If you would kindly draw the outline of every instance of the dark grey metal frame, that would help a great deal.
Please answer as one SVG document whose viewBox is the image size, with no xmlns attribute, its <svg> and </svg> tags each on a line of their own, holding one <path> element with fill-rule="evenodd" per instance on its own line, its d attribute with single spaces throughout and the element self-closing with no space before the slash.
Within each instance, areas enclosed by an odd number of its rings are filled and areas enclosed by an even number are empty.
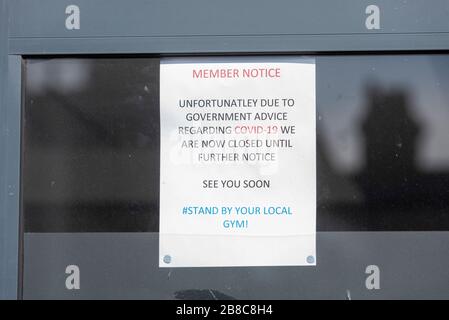
<svg viewBox="0 0 449 320">
<path fill-rule="evenodd" d="M 20 206 L 20 152 L 21 74 L 21 56 L 10 54 L 8 42 L 8 1 L 0 0 L 0 7 L 0 299 L 16 299 L 18 286 L 19 226 Z"/>
<path fill-rule="evenodd" d="M 307 53 L 340 52 L 431 51 L 449 50 L 449 4 L 447 0 L 434 0 L 430 3 L 417 0 L 410 0 L 406 3 L 398 0 L 343 0 L 336 2 L 328 0 L 229 0 L 220 2 L 207 0 L 168 0 L 164 1 L 146 0 L 123 1 L 119 0 L 98 0 L 93 2 L 88 0 L 0 0 L 0 299 L 14 299 L 18 298 L 19 264 L 20 173 L 21 87 L 21 64 L 23 55 L 136 54 L 150 54 L 165 55 L 188 54 Z M 81 8 L 81 30 L 65 30 L 65 6 L 75 4 Z M 381 9 L 381 30 L 367 30 L 365 26 L 365 7 L 376 3 Z"/>
</svg>

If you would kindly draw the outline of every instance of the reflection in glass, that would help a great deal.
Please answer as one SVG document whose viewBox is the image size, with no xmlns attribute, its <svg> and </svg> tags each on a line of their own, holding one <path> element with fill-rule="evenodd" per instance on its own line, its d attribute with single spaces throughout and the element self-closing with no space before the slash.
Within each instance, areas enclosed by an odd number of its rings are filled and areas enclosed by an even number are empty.
<svg viewBox="0 0 449 320">
<path fill-rule="evenodd" d="M 442 55 L 381 55 L 369 56 L 322 57 L 318 61 L 318 92 L 317 96 L 318 122 L 318 227 L 323 230 L 449 230 L 449 215 L 446 209 L 449 204 L 449 128 L 449 57 Z"/>
<path fill-rule="evenodd" d="M 23 147 L 23 211 L 25 230 L 36 232 L 139 231 L 158 231 L 159 145 L 159 60 L 150 58 L 98 59 L 69 59 L 27 60 L 25 71 L 25 89 Z"/>
<path fill-rule="evenodd" d="M 23 214 L 26 231 L 40 232 L 131 231 L 158 231 L 159 161 L 159 60 L 148 58 L 59 58 L 55 59 L 28 59 L 25 68 L 25 85 L 23 147 Z M 375 55 L 352 56 L 317 56 L 317 231 L 384 230 L 449 230 L 449 138 L 449 55 Z"/>
</svg>

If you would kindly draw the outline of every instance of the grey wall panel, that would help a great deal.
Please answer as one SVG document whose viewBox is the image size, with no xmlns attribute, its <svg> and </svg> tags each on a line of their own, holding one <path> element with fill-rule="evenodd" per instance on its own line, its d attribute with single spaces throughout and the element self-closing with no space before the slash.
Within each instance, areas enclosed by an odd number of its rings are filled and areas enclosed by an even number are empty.
<svg viewBox="0 0 449 320">
<path fill-rule="evenodd" d="M 449 49 L 449 2 L 445 0 L 434 0 L 430 2 L 419 0 L 402 1 L 398 0 L 342 0 L 338 1 L 318 0 L 248 0 L 242 1 L 194 0 L 190 1 L 172 0 L 135 0 L 131 1 L 111 0 L 78 0 L 74 1 L 44 0 L 39 1 L 23 0 L 10 1 L 10 52 L 17 54 L 115 53 L 185 53 L 238 52 L 291 52 L 401 50 L 438 50 Z M 67 17 L 66 6 L 76 4 L 80 10 L 80 30 L 67 30 L 65 22 Z M 365 24 L 367 17 L 366 6 L 376 4 L 380 10 L 380 28 L 368 30 Z"/>
<path fill-rule="evenodd" d="M 0 7 L 0 299 L 17 299 L 18 275 L 18 258 L 19 252 L 18 248 L 19 236 L 19 192 L 20 188 L 19 179 L 20 157 L 20 130 L 21 60 L 19 56 L 8 56 L 7 36 L 8 26 L 8 3 L 4 0 L 0 0 Z"/>
<path fill-rule="evenodd" d="M 22 60 L 20 56 L 14 55 L 8 55 L 8 78 L 5 109 L 6 107 L 6 122 L 7 120 L 6 135 L 5 154 L 6 158 L 5 165 L 6 190 L 5 195 L 5 226 L 7 261 L 7 278 L 9 287 L 8 294 L 12 298 L 16 298 L 17 296 L 19 265 L 19 235 L 20 195 L 21 185 L 20 187 L 21 141 L 21 80 Z"/>
<path fill-rule="evenodd" d="M 212 298 L 211 291 L 217 296 L 238 299 L 359 299 L 448 299 L 447 283 L 448 273 L 447 267 L 448 260 L 447 253 L 449 236 L 447 232 L 319 232 L 317 236 L 317 267 L 242 267 L 220 268 L 186 268 L 162 269 L 158 267 L 158 233 L 80 233 L 76 234 L 60 233 L 26 233 L 25 242 L 24 299 L 199 299 Z M 80 273 L 80 290 L 68 290 L 64 284 L 68 275 L 64 272 L 69 264 L 78 266 Z M 368 265 L 377 265 L 380 270 L 380 290 L 368 290 L 364 283 L 368 275 L 365 271 Z"/>
<path fill-rule="evenodd" d="M 7 82 L 4 87 L 5 91 L 3 96 L 2 113 L 1 119 L 3 120 L 1 125 L 2 137 L 0 145 L 2 160 L 0 171 L 0 175 L 2 178 L 0 185 L 0 192 L 1 196 L 0 203 L 0 237 L 2 241 L 2 249 L 0 255 L 0 298 L 9 299 L 13 299 L 17 298 L 19 260 L 19 215 L 20 183 L 20 131 L 21 97 L 21 60 L 20 56 L 12 56 L 7 56 L 8 59 L 7 68 L 2 70 L 7 72 Z"/>
<path fill-rule="evenodd" d="M 5 202 L 6 192 L 5 169 L 5 155 L 4 153 L 6 141 L 6 116 L 5 99 L 4 95 L 6 91 L 5 87 L 7 83 L 7 23 L 6 0 L 0 0 L 0 299 L 4 299 L 10 297 L 9 292 L 10 288 L 8 284 L 9 270 L 7 262 L 8 251 L 6 230 L 8 229 Z"/>
<path fill-rule="evenodd" d="M 365 9 L 368 5 L 375 4 L 381 9 L 381 29 L 375 32 L 391 33 L 449 32 L 449 25 L 447 17 L 449 13 L 449 2 L 445 0 L 424 1 L 420 0 L 341 0 L 337 1 L 319 0 L 230 0 L 226 1 L 212 0 L 192 0 L 188 1 L 174 0 L 136 0 L 132 1 L 110 0 L 76 0 L 72 1 L 48 0 L 35 1 L 29 0 L 12 0 L 11 15 L 15 17 L 11 22 L 11 37 L 75 37 L 139 36 L 248 35 L 312 34 L 343 34 L 364 33 L 368 31 L 365 27 Z M 65 7 L 71 4 L 77 5 L 81 12 L 81 29 L 69 31 L 65 29 Z"/>
</svg>

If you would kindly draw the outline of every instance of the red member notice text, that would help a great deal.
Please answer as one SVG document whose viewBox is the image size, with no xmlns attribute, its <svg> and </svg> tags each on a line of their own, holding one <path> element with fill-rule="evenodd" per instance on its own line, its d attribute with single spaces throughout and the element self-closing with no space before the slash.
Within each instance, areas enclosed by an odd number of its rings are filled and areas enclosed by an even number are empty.
<svg viewBox="0 0 449 320">
<path fill-rule="evenodd" d="M 245 68 L 241 69 L 233 68 L 219 68 L 215 69 L 192 69 L 192 77 L 200 79 L 227 78 L 281 78 L 281 68 Z"/>
</svg>

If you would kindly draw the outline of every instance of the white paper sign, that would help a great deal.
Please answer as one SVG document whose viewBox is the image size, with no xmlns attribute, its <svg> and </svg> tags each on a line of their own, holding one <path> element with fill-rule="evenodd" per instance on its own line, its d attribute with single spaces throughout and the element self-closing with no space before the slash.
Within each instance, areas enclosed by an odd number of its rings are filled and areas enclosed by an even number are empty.
<svg viewBox="0 0 449 320">
<path fill-rule="evenodd" d="M 201 58 L 170 58 L 161 60 L 160 97 L 161 131 L 160 215 L 160 267 L 195 267 L 316 265 L 315 237 L 316 231 L 316 180 L 315 59 L 296 57 L 239 57 Z"/>
</svg>

